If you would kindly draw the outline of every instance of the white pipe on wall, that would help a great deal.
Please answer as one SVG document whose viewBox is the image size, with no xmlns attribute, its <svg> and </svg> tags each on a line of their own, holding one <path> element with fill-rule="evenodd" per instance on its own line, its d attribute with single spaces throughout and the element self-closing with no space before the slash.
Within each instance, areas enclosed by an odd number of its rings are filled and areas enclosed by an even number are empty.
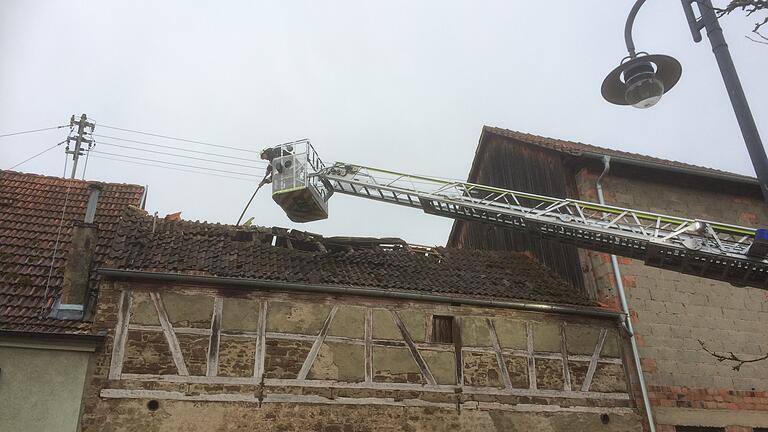
<svg viewBox="0 0 768 432">
<path fill-rule="evenodd" d="M 647 418 L 649 424 L 650 432 L 656 432 L 655 426 L 647 389 L 640 361 L 639 352 L 629 310 L 622 279 L 622 275 L 619 266 L 616 255 L 610 255 L 610 258 L 622 309 L 624 313 L 625 325 L 628 331 L 630 338 L 631 349 L 636 367 L 644 406 Z M 610 156 L 603 156 L 604 167 L 603 171 L 596 181 L 596 187 L 600 205 L 605 205 L 602 183 L 603 178 L 608 172 L 610 168 Z"/>
</svg>

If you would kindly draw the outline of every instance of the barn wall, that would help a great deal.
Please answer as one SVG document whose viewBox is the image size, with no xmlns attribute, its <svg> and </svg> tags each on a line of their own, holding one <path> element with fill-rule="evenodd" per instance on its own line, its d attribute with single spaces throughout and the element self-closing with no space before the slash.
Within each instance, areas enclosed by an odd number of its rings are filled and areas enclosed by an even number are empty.
<svg viewBox="0 0 768 432">
<path fill-rule="evenodd" d="M 559 153 L 533 146 L 513 142 L 508 138 L 491 134 L 484 137 L 485 142 L 478 151 L 474 165 L 475 169 L 471 175 L 470 182 L 526 192 L 558 197 L 574 196 L 572 192 L 575 188 Z M 457 220 L 448 243 L 448 247 L 488 250 L 501 250 L 527 252 L 556 273 L 577 289 L 585 290 L 585 286 L 578 249 L 573 246 L 559 244 L 555 242 L 533 238 L 528 234 L 477 222 Z"/>
</svg>

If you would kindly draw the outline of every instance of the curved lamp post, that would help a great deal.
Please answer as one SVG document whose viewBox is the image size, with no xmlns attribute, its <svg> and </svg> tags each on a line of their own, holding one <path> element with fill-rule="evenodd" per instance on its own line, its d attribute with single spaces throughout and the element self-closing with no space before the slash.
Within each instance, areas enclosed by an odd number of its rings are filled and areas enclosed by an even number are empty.
<svg viewBox="0 0 768 432">
<path fill-rule="evenodd" d="M 682 68 L 679 62 L 670 56 L 640 52 L 636 52 L 632 36 L 632 29 L 636 15 L 646 0 L 636 0 L 629 14 L 625 27 L 625 41 L 629 55 L 623 59 L 620 65 L 608 74 L 602 84 L 601 93 L 608 102 L 619 105 L 631 105 L 637 108 L 648 108 L 656 104 L 664 93 L 668 92 L 679 80 Z M 747 101 L 711 0 L 681 0 L 694 41 L 699 43 L 702 39 L 701 30 L 705 29 L 720 70 L 762 192 L 764 201 L 768 202 L 768 159 Z M 694 12 L 693 3 L 698 4 L 699 18 Z"/>
<path fill-rule="evenodd" d="M 664 94 L 674 86 L 681 76 L 682 68 L 679 62 L 671 56 L 657 54 L 651 55 L 644 52 L 637 53 L 632 38 L 632 30 L 635 18 L 645 0 L 637 0 L 630 12 L 625 25 L 625 41 L 629 55 L 623 59 L 620 65 L 610 72 L 602 83 L 601 92 L 604 98 L 611 103 L 619 105 L 631 105 L 637 108 L 648 108 L 656 104 Z"/>
</svg>

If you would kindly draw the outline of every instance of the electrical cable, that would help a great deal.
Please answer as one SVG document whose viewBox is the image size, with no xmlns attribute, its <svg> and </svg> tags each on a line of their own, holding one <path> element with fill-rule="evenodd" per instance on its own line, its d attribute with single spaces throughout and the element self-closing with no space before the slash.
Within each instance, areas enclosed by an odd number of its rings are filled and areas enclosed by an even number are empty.
<svg viewBox="0 0 768 432">
<path fill-rule="evenodd" d="M 116 161 L 120 162 L 129 163 L 137 165 L 154 167 L 171 170 L 177 171 L 197 174 L 239 180 L 251 183 L 254 181 L 246 178 L 223 175 L 197 171 L 171 167 L 160 165 L 141 162 L 120 159 L 101 156 L 94 156 L 95 159 L 99 159 Z"/>
<path fill-rule="evenodd" d="M 90 147 L 86 152 L 86 157 L 84 165 L 81 179 L 84 180 L 88 164 L 89 157 L 90 153 Z"/>
<path fill-rule="evenodd" d="M 69 127 L 69 125 L 60 125 L 62 126 L 57 126 L 51 127 L 32 130 L 3 134 L 0 135 L 0 138 L 18 135 L 38 132 Z"/>
<path fill-rule="evenodd" d="M 111 156 L 115 156 L 151 162 L 156 162 L 183 167 L 199 169 L 223 173 L 228 174 L 234 174 L 241 175 L 249 177 L 258 177 L 251 174 L 218 169 L 199 166 L 195 165 L 191 165 L 183 164 L 172 162 L 153 159 L 145 158 L 140 157 L 136 156 L 125 155 L 99 151 L 95 150 L 91 150 L 93 153 Z"/>
<path fill-rule="evenodd" d="M 17 167 L 43 154 L 49 151 L 66 142 L 66 140 L 63 141 L 58 143 L 32 156 L 24 160 L 9 168 L 7 169 L 10 170 L 14 169 Z"/>
<path fill-rule="evenodd" d="M 165 135 L 135 130 L 102 124 L 98 124 L 99 127 L 133 133 L 146 135 L 160 138 L 173 140 L 203 145 L 240 151 L 252 153 L 260 153 L 257 150 L 228 146 L 206 142 L 174 137 Z M 270 147 L 280 146 L 290 144 L 295 144 L 308 141 L 307 137 L 301 139 L 282 143 Z"/>
<path fill-rule="evenodd" d="M 216 163 L 254 169 L 259 169 L 264 167 L 259 167 L 231 162 L 218 161 L 209 159 L 196 157 L 192 156 L 188 156 L 165 152 L 153 150 L 136 148 L 134 147 L 100 141 L 99 140 L 99 144 L 109 146 L 133 150 L 146 152 L 151 153 L 171 156 L 207 162 L 212 163 Z"/>
<path fill-rule="evenodd" d="M 45 288 L 43 299 L 43 303 L 41 306 L 39 317 L 40 319 L 44 318 L 47 307 L 49 288 L 53 272 L 57 250 L 59 245 L 59 242 L 68 201 L 69 194 L 73 181 L 67 181 L 67 187 L 63 206 L 54 246 L 51 259 L 51 262 Z"/>
<path fill-rule="evenodd" d="M 223 148 L 240 151 L 254 153 L 259 153 L 255 150 L 221 145 L 205 142 L 186 139 L 180 138 L 164 135 L 134 130 L 112 126 L 102 124 L 98 124 L 99 127 L 117 130 L 134 133 L 157 137 L 162 138 L 197 144 L 206 145 L 214 147 Z"/>
<path fill-rule="evenodd" d="M 193 153 L 215 156 L 231 159 L 260 163 L 266 163 L 265 161 L 232 156 L 209 152 L 188 149 L 180 147 L 170 146 L 153 143 L 148 142 L 117 137 L 98 134 L 91 134 L 96 137 L 112 139 L 127 142 L 150 146 L 170 149 Z"/>
</svg>

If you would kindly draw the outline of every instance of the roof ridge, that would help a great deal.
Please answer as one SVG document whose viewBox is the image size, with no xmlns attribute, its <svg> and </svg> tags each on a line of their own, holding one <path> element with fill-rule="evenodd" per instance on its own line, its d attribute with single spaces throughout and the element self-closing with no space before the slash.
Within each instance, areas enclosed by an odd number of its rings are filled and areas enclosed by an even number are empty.
<svg viewBox="0 0 768 432">
<path fill-rule="evenodd" d="M 125 186 L 131 186 L 143 188 L 146 186 L 132 183 L 119 183 L 100 180 L 88 179 L 67 178 L 36 173 L 30 173 L 19 171 L 0 169 L 0 175 L 5 175 L 5 174 L 24 177 L 34 179 L 43 179 L 70 182 L 74 184 L 80 183 L 85 184 L 99 183 L 108 185 Z"/>
<path fill-rule="evenodd" d="M 640 162 L 645 162 L 672 168 L 682 168 L 698 172 L 702 175 L 712 174 L 725 175 L 746 180 L 754 180 L 755 178 L 750 176 L 710 167 L 643 154 L 594 145 L 577 141 L 566 140 L 486 125 L 483 125 L 483 131 L 518 140 L 529 144 L 547 148 L 559 152 L 577 155 L 591 152 L 608 156 L 622 157 Z"/>
</svg>

